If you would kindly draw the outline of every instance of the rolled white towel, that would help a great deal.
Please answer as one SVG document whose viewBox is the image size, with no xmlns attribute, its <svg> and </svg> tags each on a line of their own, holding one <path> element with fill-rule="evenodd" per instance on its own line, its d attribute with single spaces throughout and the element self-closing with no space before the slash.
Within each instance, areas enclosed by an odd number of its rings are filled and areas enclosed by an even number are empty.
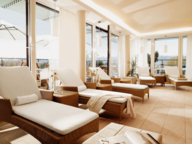
<svg viewBox="0 0 192 144">
<path fill-rule="evenodd" d="M 30 103 L 38 101 L 38 96 L 35 94 L 30 94 L 32 95 L 22 96 L 15 98 L 15 105 L 17 106 Z"/>
<path fill-rule="evenodd" d="M 0 99 L 4 99 L 1 95 L 0 98 Z"/>
</svg>

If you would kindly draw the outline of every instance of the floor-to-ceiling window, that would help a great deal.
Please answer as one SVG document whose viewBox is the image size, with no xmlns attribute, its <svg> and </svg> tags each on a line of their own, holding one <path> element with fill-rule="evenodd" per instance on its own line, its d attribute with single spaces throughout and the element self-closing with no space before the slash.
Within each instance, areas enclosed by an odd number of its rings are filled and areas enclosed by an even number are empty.
<svg viewBox="0 0 192 144">
<path fill-rule="evenodd" d="M 111 77 L 113 77 L 117 78 L 118 76 L 118 47 L 119 37 L 113 34 L 111 34 Z"/>
<path fill-rule="evenodd" d="M 151 73 L 151 40 L 149 40 L 151 39 L 147 40 L 147 61 L 150 73 Z"/>
<path fill-rule="evenodd" d="M 95 38 L 96 46 L 95 56 L 96 58 L 96 67 L 101 67 L 107 74 L 108 72 L 108 32 L 105 30 L 98 27 L 96 27 L 96 40 Z"/>
<path fill-rule="evenodd" d="M 40 79 L 49 79 L 51 74 L 52 74 L 51 70 L 57 68 L 58 68 L 59 60 L 59 49 L 58 30 L 58 24 L 59 12 L 54 10 L 55 9 L 50 8 L 39 3 L 36 3 L 36 59 L 37 73 L 40 74 Z"/>
<path fill-rule="evenodd" d="M 175 38 L 169 38 L 155 39 L 155 52 L 154 56 L 155 60 L 155 65 L 154 74 L 159 75 L 164 75 L 165 73 L 164 66 L 178 66 L 178 37 L 173 37 Z M 166 44 L 167 48 L 165 46 Z"/>
<path fill-rule="evenodd" d="M 187 36 L 183 37 L 183 52 L 182 65 L 182 72 L 185 77 L 186 75 L 186 62 L 187 48 Z"/>
<path fill-rule="evenodd" d="M 92 53 L 93 47 L 93 41 L 92 43 L 93 39 L 93 29 L 92 25 L 88 24 L 86 24 L 86 81 L 91 81 L 90 73 L 89 68 L 90 67 L 94 66 L 93 65 L 93 51 Z"/>
<path fill-rule="evenodd" d="M 0 66 L 18 66 L 23 65 L 21 64 L 26 65 L 27 52 L 26 27 L 27 22 L 26 21 L 27 17 L 26 10 L 26 3 L 29 1 L 20 1 L 4 0 L 0 0 Z"/>
</svg>

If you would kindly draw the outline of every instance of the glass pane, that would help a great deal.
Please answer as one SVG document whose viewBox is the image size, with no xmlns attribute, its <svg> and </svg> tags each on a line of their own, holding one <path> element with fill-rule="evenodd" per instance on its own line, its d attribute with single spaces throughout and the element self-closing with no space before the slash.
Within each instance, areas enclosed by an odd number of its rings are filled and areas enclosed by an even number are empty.
<svg viewBox="0 0 192 144">
<path fill-rule="evenodd" d="M 25 65 L 26 65 L 26 19 L 26 2 L 24 1 L 14 2 L 11 0 L 1 0 L 0 3 L 0 45 L 1 43 L 0 50 L 0 66 L 20 66 L 22 62 L 25 62 L 24 66 Z"/>
<path fill-rule="evenodd" d="M 164 75 L 165 73 L 164 66 L 178 66 L 178 37 L 174 38 L 159 39 L 155 39 L 155 69 L 154 73 L 157 75 Z M 166 50 L 165 45 L 167 45 L 167 49 Z"/>
<path fill-rule="evenodd" d="M 182 67 L 182 72 L 183 74 L 185 78 L 186 76 L 186 61 L 187 47 L 187 36 L 186 36 L 184 37 L 183 38 L 183 54 Z"/>
<path fill-rule="evenodd" d="M 108 70 L 107 72 L 108 68 L 108 33 L 102 30 L 103 29 L 96 28 L 96 54 L 95 52 L 96 60 L 96 67 L 101 67 L 101 69 L 103 69 L 108 75 Z M 101 41 L 101 45 L 99 44 Z"/>
<path fill-rule="evenodd" d="M 38 78 L 37 79 L 38 86 L 41 88 L 45 88 L 45 89 L 49 88 L 51 89 L 52 88 L 52 84 L 50 78 L 52 73 L 51 70 L 54 69 L 58 68 L 59 60 L 59 49 L 58 30 L 58 23 L 59 13 L 50 8 L 50 9 L 41 5 L 40 6 L 37 2 L 36 7 L 36 55 L 36 65 Z"/>
<path fill-rule="evenodd" d="M 93 66 L 92 59 L 93 59 L 92 54 L 92 48 L 93 48 L 92 44 L 93 46 L 92 41 L 92 26 L 87 24 L 86 25 L 86 80 L 87 82 L 91 82 L 91 78 L 90 74 L 89 67 L 92 67 Z"/>
<path fill-rule="evenodd" d="M 147 40 L 147 60 L 150 73 L 151 73 L 151 40 Z"/>
<path fill-rule="evenodd" d="M 118 47 L 119 37 L 112 34 L 111 37 L 111 77 L 113 77 L 117 78 L 118 76 Z"/>
</svg>

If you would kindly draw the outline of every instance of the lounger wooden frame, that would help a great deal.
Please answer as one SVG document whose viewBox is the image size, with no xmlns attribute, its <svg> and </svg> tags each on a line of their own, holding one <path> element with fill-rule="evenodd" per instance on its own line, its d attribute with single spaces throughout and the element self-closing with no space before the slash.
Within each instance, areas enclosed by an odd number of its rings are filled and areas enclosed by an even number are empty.
<svg viewBox="0 0 192 144">
<path fill-rule="evenodd" d="M 74 144 L 75 141 L 84 135 L 93 132 L 98 132 L 99 130 L 99 119 L 97 119 L 81 127 L 70 133 L 65 135 L 61 135 L 54 132 L 44 127 L 26 119 L 17 115 L 13 112 L 10 100 L 5 97 L 2 97 L 5 99 L 0 99 L 0 120 L 10 123 L 16 126 L 17 126 L 30 134 L 40 141 L 43 144 Z"/>
<path fill-rule="evenodd" d="M 174 85 L 176 91 L 177 89 L 177 87 L 182 86 L 188 86 L 192 87 L 192 82 L 177 82 L 168 78 L 170 77 L 167 75 L 165 75 L 166 79 L 167 82 L 173 85 Z M 181 78 L 184 78 L 184 75 L 180 75 Z"/>
<path fill-rule="evenodd" d="M 144 103 L 144 98 L 145 94 L 148 94 L 148 100 L 149 98 L 149 88 L 147 88 L 143 90 L 134 89 L 121 87 L 116 87 L 112 86 L 112 91 L 120 92 L 125 93 L 131 94 L 135 96 L 141 97 L 142 99 L 142 103 Z M 101 80 L 100 82 L 103 84 L 111 84 L 111 80 Z M 115 82 L 119 82 L 121 80 L 116 80 L 121 78 L 115 78 Z"/>
<path fill-rule="evenodd" d="M 116 114 L 114 115 L 118 115 L 119 119 L 119 123 L 121 121 L 121 117 L 123 112 L 127 106 L 127 102 L 121 103 L 117 103 L 108 101 L 103 107 L 103 109 L 104 109 L 110 112 Z M 87 104 L 87 103 L 90 98 L 88 97 L 79 96 L 79 103 L 83 104 Z M 96 83 L 87 82 L 83 83 L 88 87 L 86 88 L 95 89 L 96 89 Z M 77 93 L 78 89 L 77 87 L 64 86 L 64 88 L 63 86 L 64 90 L 67 90 L 76 91 Z M 134 106 L 134 99 L 132 96 L 132 100 Z"/>
</svg>

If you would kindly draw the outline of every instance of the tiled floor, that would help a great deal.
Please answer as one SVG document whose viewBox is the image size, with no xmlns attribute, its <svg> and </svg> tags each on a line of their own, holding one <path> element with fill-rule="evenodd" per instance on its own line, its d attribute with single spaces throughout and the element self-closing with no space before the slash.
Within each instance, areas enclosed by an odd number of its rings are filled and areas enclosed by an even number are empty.
<svg viewBox="0 0 192 144">
<path fill-rule="evenodd" d="M 137 118 L 134 119 L 130 118 L 125 114 L 123 114 L 121 124 L 134 127 L 159 133 L 163 134 L 163 144 L 192 144 L 192 88 L 188 87 L 181 87 L 177 90 L 174 90 L 174 86 L 166 85 L 166 87 L 158 86 L 150 88 L 150 99 L 147 99 L 147 95 L 144 104 L 141 103 L 141 99 L 135 98 L 135 104 L 134 108 L 135 108 L 137 114 Z M 0 144 L 39 144 L 39 142 L 31 136 L 22 130 L 12 125 L 1 122 L 0 125 Z M 111 122 L 115 122 L 118 123 L 118 118 L 114 116 L 109 113 L 105 111 L 101 113 L 100 124 L 100 130 Z M 77 141 L 76 144 L 80 144 L 95 133 L 93 133 L 84 136 Z"/>
</svg>

